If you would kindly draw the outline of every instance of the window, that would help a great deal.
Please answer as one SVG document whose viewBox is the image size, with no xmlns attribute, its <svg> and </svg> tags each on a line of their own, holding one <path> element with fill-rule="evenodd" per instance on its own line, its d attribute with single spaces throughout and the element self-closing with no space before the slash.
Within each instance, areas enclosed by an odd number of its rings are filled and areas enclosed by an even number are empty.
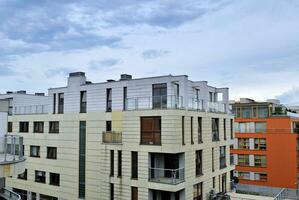
<svg viewBox="0 0 299 200">
<path fill-rule="evenodd" d="M 255 138 L 254 141 L 254 149 L 257 150 L 266 150 L 266 139 L 264 138 Z"/>
<path fill-rule="evenodd" d="M 19 132 L 29 132 L 29 122 L 19 122 Z"/>
<path fill-rule="evenodd" d="M 266 167 L 266 156 L 264 155 L 254 155 L 254 159 L 255 167 Z"/>
<path fill-rule="evenodd" d="M 80 121 L 79 124 L 79 190 L 78 195 L 79 193 L 79 198 L 85 198 L 85 186 L 86 160 L 86 121 Z"/>
<path fill-rule="evenodd" d="M 216 177 L 213 177 L 213 184 L 212 182 L 213 185 L 212 186 L 214 190 L 216 187 Z"/>
<path fill-rule="evenodd" d="M 40 157 L 40 146 L 30 146 L 30 157 Z"/>
<path fill-rule="evenodd" d="M 203 142 L 202 137 L 202 117 L 198 117 L 198 143 L 202 143 Z"/>
<path fill-rule="evenodd" d="M 202 183 L 199 183 L 193 186 L 193 200 L 201 200 L 203 199 L 202 190 Z"/>
<path fill-rule="evenodd" d="M 241 149 L 249 149 L 250 148 L 249 143 L 249 138 L 239 138 L 238 141 L 238 148 Z"/>
<path fill-rule="evenodd" d="M 152 97 L 153 109 L 158 109 L 167 108 L 167 84 L 165 83 L 161 83 L 163 84 L 153 84 L 152 87 Z"/>
<path fill-rule="evenodd" d="M 255 122 L 255 132 L 258 133 L 265 133 L 266 131 L 266 126 L 267 126 L 266 122 Z"/>
<path fill-rule="evenodd" d="M 216 171 L 215 170 L 214 159 L 214 148 L 212 148 L 212 172 Z"/>
<path fill-rule="evenodd" d="M 193 117 L 190 118 L 191 134 L 191 144 L 194 144 L 193 135 Z"/>
<path fill-rule="evenodd" d="M 38 195 L 41 197 L 38 199 L 43 200 L 58 200 L 58 198 L 56 197 L 51 196 L 42 194 Z"/>
<path fill-rule="evenodd" d="M 230 127 L 231 139 L 235 138 L 234 137 L 233 133 L 234 131 L 234 124 L 233 119 L 230 119 Z"/>
<path fill-rule="evenodd" d="M 35 170 L 35 182 L 44 183 L 46 183 L 46 172 L 42 171 Z"/>
<path fill-rule="evenodd" d="M 50 121 L 49 124 L 49 133 L 59 133 L 59 122 L 57 121 Z"/>
<path fill-rule="evenodd" d="M 250 172 L 243 172 L 239 171 L 238 173 L 238 177 L 239 179 L 250 180 Z"/>
<path fill-rule="evenodd" d="M 80 113 L 86 113 L 87 103 L 87 92 L 85 91 L 81 91 L 80 94 Z"/>
<path fill-rule="evenodd" d="M 131 178 L 134 179 L 138 179 L 138 152 L 131 152 Z"/>
<path fill-rule="evenodd" d="M 50 159 L 57 159 L 57 148 L 55 147 L 47 147 L 47 158 Z"/>
<path fill-rule="evenodd" d="M 226 167 L 226 146 L 221 146 L 220 149 L 220 156 L 219 160 L 220 164 L 220 169 L 222 169 Z"/>
<path fill-rule="evenodd" d="M 34 133 L 43 133 L 44 131 L 44 122 L 34 122 Z"/>
<path fill-rule="evenodd" d="M 131 200 L 138 200 L 138 188 L 136 187 L 131 187 Z"/>
<path fill-rule="evenodd" d="M 112 110 L 112 90 L 111 88 L 107 88 L 106 91 L 106 112 L 111 112 Z"/>
<path fill-rule="evenodd" d="M 114 150 L 110 150 L 110 176 L 114 176 Z"/>
<path fill-rule="evenodd" d="M 51 173 L 49 174 L 50 176 L 50 185 L 59 186 L 60 184 L 60 174 L 55 173 Z"/>
<path fill-rule="evenodd" d="M 223 119 L 223 126 L 224 136 L 224 140 L 228 139 L 226 137 L 226 119 Z"/>
<path fill-rule="evenodd" d="M 18 175 L 18 179 L 27 180 L 27 169 L 25 169 L 25 171 L 21 174 Z"/>
<path fill-rule="evenodd" d="M 254 180 L 259 181 L 267 181 L 267 173 L 254 173 Z"/>
<path fill-rule="evenodd" d="M 219 141 L 219 119 L 217 118 L 212 118 L 212 141 Z"/>
<path fill-rule="evenodd" d="M 118 177 L 121 177 L 122 175 L 122 151 L 118 151 Z"/>
<path fill-rule="evenodd" d="M 268 106 L 259 106 L 258 109 L 258 117 L 261 118 L 267 118 L 269 115 Z"/>
<path fill-rule="evenodd" d="M 64 112 L 64 93 L 59 93 L 58 96 L 58 114 L 63 114 Z"/>
<path fill-rule="evenodd" d="M 209 95 L 210 99 L 209 97 L 210 102 L 213 102 L 213 93 L 211 92 L 209 92 Z"/>
<path fill-rule="evenodd" d="M 248 106 L 249 107 L 245 106 L 247 107 L 243 107 L 242 110 L 242 118 L 251 118 L 251 114 L 252 108 Z"/>
<path fill-rule="evenodd" d="M 202 175 L 202 150 L 197 150 L 196 153 L 196 158 L 195 163 L 196 161 L 196 167 L 195 165 L 196 169 L 196 176 L 198 176 Z"/>
<path fill-rule="evenodd" d="M 161 117 L 141 117 L 141 144 L 160 145 L 161 145 Z"/>
<path fill-rule="evenodd" d="M 8 122 L 7 126 L 7 130 L 8 132 L 12 132 L 13 126 L 13 122 Z"/>
<path fill-rule="evenodd" d="M 182 118 L 182 123 L 181 121 L 182 125 L 182 145 L 185 145 L 185 124 L 184 126 L 185 122 L 185 119 L 184 121 L 185 117 L 183 115 Z"/>
<path fill-rule="evenodd" d="M 58 198 L 56 197 L 46 195 L 42 194 L 40 194 L 40 198 L 38 199 L 43 200 L 58 200 Z"/>
<path fill-rule="evenodd" d="M 114 200 L 114 184 L 112 183 L 110 183 L 110 200 Z"/>
<path fill-rule="evenodd" d="M 241 123 L 236 123 L 236 131 L 240 133 L 265 133 L 266 131 L 266 124 L 267 126 L 266 122 L 239 122 Z"/>
<path fill-rule="evenodd" d="M 238 165 L 243 166 L 249 166 L 249 155 L 247 155 L 239 154 L 238 157 Z"/>
<path fill-rule="evenodd" d="M 57 113 L 56 112 L 56 94 L 53 94 L 53 114 Z"/>
<path fill-rule="evenodd" d="M 112 122 L 110 121 L 106 121 L 106 132 L 111 132 L 112 130 Z"/>
<path fill-rule="evenodd" d="M 127 87 L 123 87 L 123 110 L 127 110 Z"/>
</svg>

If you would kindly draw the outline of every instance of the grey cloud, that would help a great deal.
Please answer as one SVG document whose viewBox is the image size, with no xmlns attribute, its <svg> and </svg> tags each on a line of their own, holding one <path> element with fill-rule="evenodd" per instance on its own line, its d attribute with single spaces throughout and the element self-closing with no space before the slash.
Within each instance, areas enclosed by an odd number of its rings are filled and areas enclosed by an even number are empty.
<svg viewBox="0 0 299 200">
<path fill-rule="evenodd" d="M 111 68 L 110 69 L 114 66 L 120 63 L 121 61 L 120 59 L 112 58 L 107 58 L 109 59 L 99 60 L 94 60 L 89 62 L 89 69 L 94 70 L 103 69 L 107 69 Z"/>
<path fill-rule="evenodd" d="M 143 51 L 142 55 L 144 59 L 154 59 L 165 55 L 170 53 L 169 51 L 163 50 L 148 49 L 148 50 Z"/>
<path fill-rule="evenodd" d="M 299 88 L 298 86 L 294 86 L 293 88 L 287 91 L 276 97 L 276 98 L 281 100 L 282 103 L 289 104 L 299 104 Z"/>
<path fill-rule="evenodd" d="M 16 75 L 16 72 L 12 70 L 12 68 L 8 66 L 0 65 L 0 76 L 7 76 Z"/>
<path fill-rule="evenodd" d="M 56 75 L 61 75 L 61 74 L 65 76 L 71 71 L 67 68 L 63 67 L 58 67 L 60 68 L 53 68 L 46 71 L 45 74 L 46 77 L 52 77 Z"/>
</svg>

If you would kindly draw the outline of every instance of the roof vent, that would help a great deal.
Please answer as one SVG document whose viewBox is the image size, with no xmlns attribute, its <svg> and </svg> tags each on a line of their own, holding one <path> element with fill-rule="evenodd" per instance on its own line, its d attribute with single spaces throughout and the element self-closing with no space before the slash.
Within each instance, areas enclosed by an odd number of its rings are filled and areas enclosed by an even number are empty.
<svg viewBox="0 0 299 200">
<path fill-rule="evenodd" d="M 85 73 L 83 72 L 72 72 L 74 73 L 69 73 L 69 77 L 76 77 L 81 76 L 85 76 Z"/>
<path fill-rule="evenodd" d="M 26 94 L 26 91 L 24 90 L 21 90 L 17 91 L 17 94 Z"/>
<path fill-rule="evenodd" d="M 112 79 L 108 79 L 107 82 L 114 82 L 116 81 Z"/>
<path fill-rule="evenodd" d="M 6 91 L 6 94 L 12 94 L 14 92 L 10 91 Z"/>
<path fill-rule="evenodd" d="M 122 81 L 125 80 L 131 80 L 132 79 L 132 75 L 126 74 L 121 74 L 120 80 Z"/>
<path fill-rule="evenodd" d="M 35 93 L 36 96 L 45 96 L 45 93 Z"/>
</svg>

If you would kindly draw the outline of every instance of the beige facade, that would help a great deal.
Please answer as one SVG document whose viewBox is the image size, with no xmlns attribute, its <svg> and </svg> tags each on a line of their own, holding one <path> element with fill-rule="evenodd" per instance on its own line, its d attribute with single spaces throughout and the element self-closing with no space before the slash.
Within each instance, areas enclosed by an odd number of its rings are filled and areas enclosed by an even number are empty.
<svg viewBox="0 0 299 200">
<path fill-rule="evenodd" d="M 88 111 L 83 113 L 68 111 L 61 114 L 53 114 L 51 110 L 43 114 L 10 115 L 7 120 L 13 124 L 12 134 L 17 134 L 24 137 L 24 143 L 26 160 L 27 180 L 19 179 L 15 177 L 7 179 L 6 183 L 9 187 L 27 191 L 27 199 L 33 200 L 33 196 L 39 199 L 59 199 L 72 200 L 79 199 L 79 181 L 80 121 L 86 122 L 85 181 L 85 199 L 92 200 L 111 200 L 111 184 L 113 184 L 113 194 L 115 200 L 127 200 L 132 198 L 132 187 L 138 188 L 138 199 L 143 200 L 162 199 L 162 191 L 172 200 L 194 199 L 194 185 L 202 182 L 202 199 L 207 199 L 208 194 L 213 188 L 217 192 L 230 190 L 230 172 L 235 168 L 230 163 L 231 130 L 231 121 L 234 117 L 225 112 L 211 112 L 207 110 L 195 110 L 184 108 L 150 109 L 138 109 L 130 110 L 114 109 L 110 112 L 100 111 Z M 141 117 L 161 117 L 161 145 L 141 144 Z M 175 171 L 175 178 L 173 174 L 174 170 L 171 170 L 169 175 L 164 165 L 172 166 L 171 164 L 157 161 L 165 155 L 177 156 L 180 171 Z M 121 141 L 114 143 L 102 141 L 107 128 L 106 121 L 111 121 L 112 125 L 111 132 L 120 133 Z M 138 152 L 138 179 L 132 179 L 132 152 Z M 202 175 L 196 177 L 196 154 L 197 150 L 202 150 Z M 219 141 L 212 141 L 212 118 L 218 119 Z M 47 159 L 47 147 L 57 147 L 57 159 Z M 225 146 L 225 152 L 226 166 L 220 169 L 220 146 Z M 49 133 L 49 122 L 59 121 L 59 133 Z M 50 173 L 60 174 L 59 186 L 50 184 Z M 40 146 L 40 157 L 31 157 L 30 146 Z M 36 182 L 36 170 L 45 172 L 45 183 Z M 43 122 L 43 133 L 34 133 L 34 122 Z M 202 118 L 202 142 L 198 141 L 198 118 Z M 29 122 L 29 131 L 24 133 L 20 132 L 20 122 Z M 110 175 L 111 163 L 111 149 L 114 153 L 114 176 Z M 118 156 L 121 150 L 121 176 L 118 176 L 119 160 Z M 191 135 L 191 117 L 193 118 L 192 131 Z M 58 92 L 63 92 L 64 88 L 58 88 Z M 155 180 L 156 174 L 160 174 L 159 179 Z M 49 94 L 53 94 L 56 90 L 52 90 Z M 184 125 L 181 124 L 184 115 Z M 77 91 L 81 90 L 77 88 L 72 90 Z M 90 103 L 87 99 L 87 108 Z M 69 98 L 65 95 L 65 101 Z M 48 99 L 54 99 L 50 95 Z M 63 104 L 70 104 L 68 101 Z M 88 97 L 91 94 L 87 92 Z"/>
</svg>

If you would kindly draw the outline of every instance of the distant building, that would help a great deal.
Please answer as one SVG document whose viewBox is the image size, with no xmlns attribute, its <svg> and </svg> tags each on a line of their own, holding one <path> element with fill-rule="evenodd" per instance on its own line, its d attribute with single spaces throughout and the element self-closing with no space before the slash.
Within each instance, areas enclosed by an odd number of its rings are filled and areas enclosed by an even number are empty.
<svg viewBox="0 0 299 200">
<path fill-rule="evenodd" d="M 234 155 L 236 167 L 235 175 L 239 177 L 241 189 L 252 191 L 277 192 L 281 188 L 291 188 L 296 189 L 298 186 L 298 174 L 299 170 L 298 166 L 299 160 L 298 145 L 299 115 L 288 112 L 286 107 L 280 104 L 279 100 L 269 100 L 266 102 L 257 102 L 251 99 L 244 98 L 239 101 L 232 104 L 232 110 L 235 115 L 235 142 L 234 147 L 231 151 Z"/>
<path fill-rule="evenodd" d="M 120 80 L 108 80 L 102 83 L 92 83 L 86 80 L 85 73 L 81 72 L 69 74 L 67 86 L 49 89 L 48 96 L 11 93 L 0 95 L 0 99 L 8 99 L 10 103 L 10 114 L 8 118 L 9 134 L 23 135 L 26 159 L 26 173 L 18 178 L 14 177 L 7 179 L 7 186 L 22 195 L 22 199 L 73 200 L 78 199 L 97 200 L 138 200 L 201 200 L 205 199 L 211 190 L 217 192 L 225 192 L 230 190 L 231 174 L 235 167 L 230 161 L 230 147 L 234 135 L 233 130 L 233 117 L 229 112 L 229 88 L 217 88 L 208 85 L 206 81 L 190 81 L 186 75 L 150 77 L 135 79 L 130 75 L 122 74 Z"/>
</svg>

